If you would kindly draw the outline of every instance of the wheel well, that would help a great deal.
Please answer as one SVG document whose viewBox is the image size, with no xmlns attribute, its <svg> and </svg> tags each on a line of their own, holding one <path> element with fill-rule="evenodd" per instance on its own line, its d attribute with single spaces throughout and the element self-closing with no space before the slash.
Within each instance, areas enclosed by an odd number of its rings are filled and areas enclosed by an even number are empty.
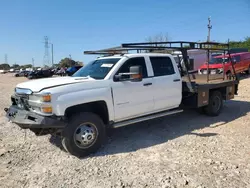
<svg viewBox="0 0 250 188">
<path fill-rule="evenodd" d="M 221 88 L 211 89 L 210 92 L 212 95 L 212 92 L 217 91 L 219 91 L 222 95 L 223 100 L 226 100 L 227 96 L 227 87 L 223 87 Z"/>
<path fill-rule="evenodd" d="M 86 103 L 73 106 L 70 107 L 66 109 L 65 113 L 65 117 L 69 118 L 70 117 L 74 114 L 81 112 L 91 112 L 96 114 L 99 115 L 102 120 L 103 120 L 104 124 L 108 124 L 109 122 L 109 117 L 107 105 L 105 101 L 96 101 L 94 102 Z"/>
</svg>

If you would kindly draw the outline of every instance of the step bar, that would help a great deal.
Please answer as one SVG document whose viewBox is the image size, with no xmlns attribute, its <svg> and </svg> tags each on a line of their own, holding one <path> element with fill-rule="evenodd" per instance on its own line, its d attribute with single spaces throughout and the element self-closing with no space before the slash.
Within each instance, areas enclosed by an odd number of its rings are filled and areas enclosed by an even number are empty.
<svg viewBox="0 0 250 188">
<path fill-rule="evenodd" d="M 117 128 L 132 124 L 142 122 L 148 120 L 157 118 L 166 116 L 174 114 L 183 112 L 183 110 L 181 109 L 177 109 L 175 110 L 171 110 L 157 113 L 150 115 L 145 116 L 133 119 L 127 120 L 120 122 L 115 123 L 110 126 L 113 128 Z"/>
</svg>

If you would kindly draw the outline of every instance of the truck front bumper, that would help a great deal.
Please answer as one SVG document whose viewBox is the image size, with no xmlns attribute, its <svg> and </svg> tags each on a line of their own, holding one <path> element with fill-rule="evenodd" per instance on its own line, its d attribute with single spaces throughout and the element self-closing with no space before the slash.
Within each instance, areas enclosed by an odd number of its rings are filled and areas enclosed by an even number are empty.
<svg viewBox="0 0 250 188">
<path fill-rule="evenodd" d="M 57 129 L 63 128 L 66 126 L 66 122 L 57 117 L 51 117 L 53 116 L 48 117 L 46 116 L 42 116 L 32 112 L 21 109 L 14 105 L 13 105 L 8 108 L 5 109 L 6 113 L 6 117 L 12 122 L 16 124 L 22 128 L 25 129 L 42 128 L 46 129 L 47 128 L 59 128 Z"/>
</svg>

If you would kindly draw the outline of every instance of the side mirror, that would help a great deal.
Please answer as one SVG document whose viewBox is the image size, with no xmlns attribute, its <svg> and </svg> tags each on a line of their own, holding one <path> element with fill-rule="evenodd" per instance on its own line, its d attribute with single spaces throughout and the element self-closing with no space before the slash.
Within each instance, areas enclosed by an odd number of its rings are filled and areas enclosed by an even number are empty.
<svg viewBox="0 0 250 188">
<path fill-rule="evenodd" d="M 129 73 L 119 73 L 119 74 L 114 76 L 114 81 L 132 81 L 137 82 L 142 81 L 142 67 L 140 66 L 131 66 L 129 70 Z"/>
<path fill-rule="evenodd" d="M 142 81 L 142 67 L 140 66 L 131 66 L 130 69 L 130 80 L 133 81 L 139 81 L 137 82 Z"/>
</svg>

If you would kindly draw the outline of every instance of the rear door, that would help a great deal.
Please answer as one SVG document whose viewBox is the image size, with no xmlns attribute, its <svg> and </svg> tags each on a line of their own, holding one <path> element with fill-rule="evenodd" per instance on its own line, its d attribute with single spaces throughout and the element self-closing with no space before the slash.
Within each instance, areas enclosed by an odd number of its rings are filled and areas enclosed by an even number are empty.
<svg viewBox="0 0 250 188">
<path fill-rule="evenodd" d="M 153 88 L 152 88 L 154 92 L 154 111 L 161 111 L 174 108 L 179 106 L 181 102 L 182 94 L 182 82 L 178 69 L 176 65 L 174 67 L 173 63 L 173 59 L 169 56 L 149 56 L 149 59 L 151 63 L 153 71 L 154 76 L 153 77 Z"/>
<path fill-rule="evenodd" d="M 242 62 L 241 59 L 240 55 L 235 55 L 237 56 L 233 56 L 232 59 L 234 60 L 235 58 L 236 64 L 234 66 L 236 73 L 240 73 L 244 68 L 243 60 Z"/>
</svg>

